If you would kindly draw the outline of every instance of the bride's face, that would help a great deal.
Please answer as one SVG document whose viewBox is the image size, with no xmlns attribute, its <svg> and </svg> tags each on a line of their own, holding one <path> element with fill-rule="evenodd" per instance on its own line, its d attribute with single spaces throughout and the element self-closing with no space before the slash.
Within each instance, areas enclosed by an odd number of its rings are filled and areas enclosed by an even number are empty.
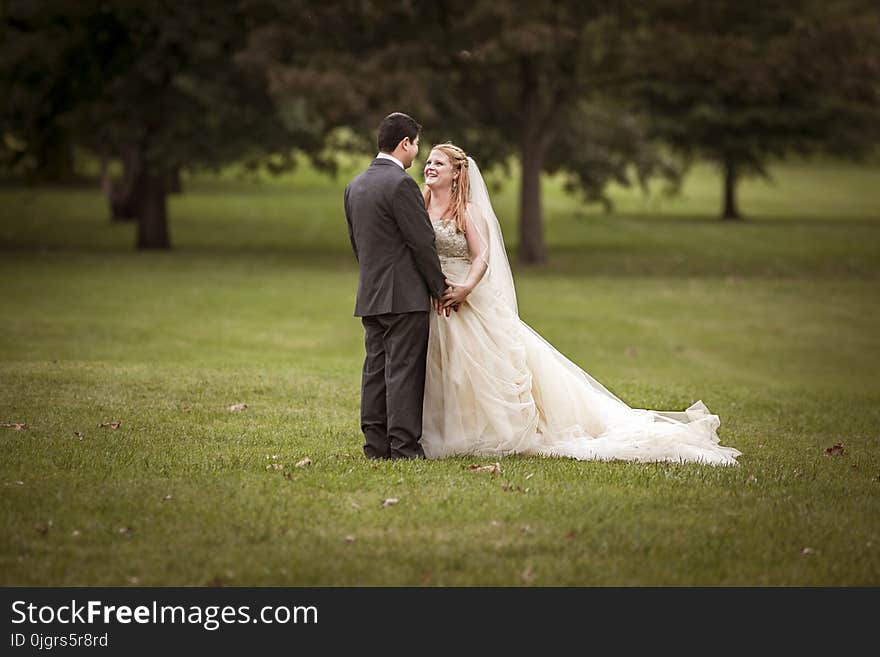
<svg viewBox="0 0 880 657">
<path fill-rule="evenodd" d="M 426 162 L 424 170 L 424 177 L 426 185 L 432 190 L 441 190 L 450 188 L 454 179 L 458 177 L 458 173 L 454 171 L 450 158 L 442 151 L 435 149 L 431 152 Z"/>
</svg>

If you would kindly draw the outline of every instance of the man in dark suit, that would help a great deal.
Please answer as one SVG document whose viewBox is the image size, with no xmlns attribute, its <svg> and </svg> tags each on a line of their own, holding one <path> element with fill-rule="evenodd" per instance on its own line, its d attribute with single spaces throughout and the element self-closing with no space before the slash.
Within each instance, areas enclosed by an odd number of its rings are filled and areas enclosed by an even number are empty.
<svg viewBox="0 0 880 657">
<path fill-rule="evenodd" d="M 364 454 L 370 459 L 424 458 L 420 443 L 431 298 L 441 299 L 447 289 L 434 242 L 434 232 L 418 185 L 406 172 L 418 153 L 421 126 L 407 114 L 393 112 L 382 121 L 378 136 L 379 154 L 367 169 L 351 181 L 345 190 L 344 204 L 350 239 L 360 268 L 355 314 L 363 320 L 366 354 L 362 375 L 361 427 L 365 437 Z"/>
</svg>

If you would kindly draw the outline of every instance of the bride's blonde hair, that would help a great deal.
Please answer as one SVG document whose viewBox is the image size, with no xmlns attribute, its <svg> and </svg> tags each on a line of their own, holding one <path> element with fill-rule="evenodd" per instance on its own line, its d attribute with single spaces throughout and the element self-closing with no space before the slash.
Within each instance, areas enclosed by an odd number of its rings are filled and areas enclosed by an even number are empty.
<svg viewBox="0 0 880 657">
<path fill-rule="evenodd" d="M 466 213 L 469 195 L 469 183 L 467 154 L 460 148 L 449 142 L 433 145 L 432 150 L 438 150 L 447 155 L 454 170 L 458 172 L 458 176 L 453 182 L 449 207 L 458 232 L 466 233 L 467 228 L 467 220 Z M 431 190 L 426 184 L 423 189 L 424 200 L 427 208 L 431 195 Z"/>
</svg>

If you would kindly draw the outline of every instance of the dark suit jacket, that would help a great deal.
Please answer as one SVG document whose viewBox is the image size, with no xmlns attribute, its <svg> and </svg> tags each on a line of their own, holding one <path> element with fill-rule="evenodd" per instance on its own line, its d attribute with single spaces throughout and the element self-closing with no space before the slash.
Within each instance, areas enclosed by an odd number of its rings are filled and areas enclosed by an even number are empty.
<svg viewBox="0 0 880 657">
<path fill-rule="evenodd" d="M 391 160 L 376 158 L 366 170 L 351 181 L 345 190 L 344 205 L 351 243 L 360 267 L 355 316 L 431 311 L 430 296 L 441 298 L 446 287 L 435 245 L 434 231 L 424 205 L 424 200 L 416 182 L 399 166 Z"/>
</svg>

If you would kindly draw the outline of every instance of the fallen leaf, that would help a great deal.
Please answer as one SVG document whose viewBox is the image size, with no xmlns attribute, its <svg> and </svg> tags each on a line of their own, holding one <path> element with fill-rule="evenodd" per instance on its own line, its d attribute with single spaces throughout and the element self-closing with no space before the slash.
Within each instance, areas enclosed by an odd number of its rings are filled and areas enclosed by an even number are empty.
<svg viewBox="0 0 880 657">
<path fill-rule="evenodd" d="M 121 425 L 121 421 L 112 421 L 110 422 L 103 422 L 98 425 L 101 428 L 110 428 L 114 430 L 119 428 Z"/>
<path fill-rule="evenodd" d="M 135 576 L 130 576 L 126 578 L 128 582 L 133 585 L 138 585 L 141 581 L 139 577 Z"/>
<path fill-rule="evenodd" d="M 128 526 L 122 526 L 116 529 L 117 533 L 121 535 L 126 535 L 130 534 L 133 530 L 134 529 Z"/>
<path fill-rule="evenodd" d="M 245 403 L 237 403 L 231 405 L 227 407 L 229 411 L 242 411 L 247 409 L 248 405 Z"/>
<path fill-rule="evenodd" d="M 532 567 L 528 566 L 522 573 L 520 577 L 524 583 L 529 584 L 536 580 L 536 575 Z"/>
<path fill-rule="evenodd" d="M 396 498 L 388 498 L 383 501 L 382 505 L 383 509 L 397 504 L 400 501 Z"/>
<path fill-rule="evenodd" d="M 79 431 L 75 431 L 74 434 L 79 440 L 82 440 L 83 439 L 84 435 L 83 433 Z"/>
<path fill-rule="evenodd" d="M 312 463 L 311 459 L 308 457 L 306 457 L 296 463 L 294 467 L 301 468 L 306 467 L 311 465 Z"/>
<path fill-rule="evenodd" d="M 815 551 L 813 548 L 809 547 L 804 547 L 801 551 L 801 555 L 809 555 L 814 553 Z"/>
<path fill-rule="evenodd" d="M 280 470 L 284 468 L 284 464 L 280 463 L 271 463 L 266 466 L 266 470 Z"/>
<path fill-rule="evenodd" d="M 173 496 L 170 494 L 166 494 L 168 495 L 163 496 L 162 501 L 169 501 L 173 499 Z"/>
<path fill-rule="evenodd" d="M 292 476 L 290 472 L 286 471 L 282 473 L 283 477 L 287 480 L 291 480 L 292 478 Z"/>
<path fill-rule="evenodd" d="M 846 454 L 843 443 L 837 443 L 830 447 L 826 448 L 824 451 L 824 456 L 842 456 Z"/>
<path fill-rule="evenodd" d="M 352 508 L 356 509 L 360 509 L 361 507 L 359 503 L 357 502 L 352 502 L 351 505 Z"/>
<path fill-rule="evenodd" d="M 525 480 L 528 480 L 534 476 L 534 473 L 530 473 L 525 476 Z"/>
<path fill-rule="evenodd" d="M 25 423 L 15 422 L 5 423 L 0 424 L 0 427 L 8 428 L 12 428 L 17 431 L 24 430 L 29 426 Z"/>
<path fill-rule="evenodd" d="M 81 534 L 80 530 L 79 530 L 76 529 L 71 532 L 71 536 L 75 537 L 79 537 Z"/>
<path fill-rule="evenodd" d="M 530 534 L 534 533 L 532 529 L 529 525 L 523 525 L 525 526 L 521 527 L 521 532 L 524 534 Z"/>
<path fill-rule="evenodd" d="M 348 544 L 354 543 L 356 539 L 355 536 L 351 535 L 346 535 L 344 539 L 344 541 Z"/>
<path fill-rule="evenodd" d="M 489 473 L 495 475 L 501 473 L 501 467 L 499 461 L 493 464 L 485 465 L 472 464 L 468 466 L 468 470 L 475 472 L 482 472 Z"/>
<path fill-rule="evenodd" d="M 45 523 L 39 525 L 35 528 L 37 532 L 42 536 L 46 536 L 53 524 L 52 520 L 50 520 Z"/>
<path fill-rule="evenodd" d="M 494 528 L 497 528 L 502 526 L 501 522 L 497 520 L 494 520 L 490 521 L 490 526 Z"/>
<path fill-rule="evenodd" d="M 565 538 L 569 540 L 572 540 L 576 538 L 577 534 L 573 531 L 570 531 L 566 534 Z"/>
</svg>

